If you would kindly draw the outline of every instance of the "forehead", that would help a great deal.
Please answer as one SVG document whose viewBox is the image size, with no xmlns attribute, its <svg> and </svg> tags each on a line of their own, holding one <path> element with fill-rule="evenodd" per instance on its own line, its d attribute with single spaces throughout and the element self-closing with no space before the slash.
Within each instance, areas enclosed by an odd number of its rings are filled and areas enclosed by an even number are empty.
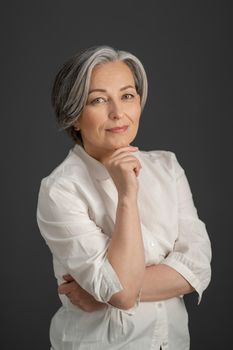
<svg viewBox="0 0 233 350">
<path fill-rule="evenodd" d="M 92 72 L 90 84 L 92 85 L 101 84 L 119 83 L 120 84 L 129 83 L 134 84 L 134 78 L 131 70 L 127 65 L 127 64 L 121 61 L 115 61 L 113 62 L 109 62 L 100 64 L 95 66 Z"/>
</svg>

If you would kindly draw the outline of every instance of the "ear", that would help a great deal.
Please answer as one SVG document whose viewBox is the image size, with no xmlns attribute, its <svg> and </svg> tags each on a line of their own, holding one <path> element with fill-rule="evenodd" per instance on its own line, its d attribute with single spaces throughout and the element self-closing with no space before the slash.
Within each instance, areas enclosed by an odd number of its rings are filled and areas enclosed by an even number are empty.
<svg viewBox="0 0 233 350">
<path fill-rule="evenodd" d="M 73 125 L 74 129 L 77 131 L 81 130 L 80 129 L 80 125 L 79 121 L 76 121 Z"/>
</svg>

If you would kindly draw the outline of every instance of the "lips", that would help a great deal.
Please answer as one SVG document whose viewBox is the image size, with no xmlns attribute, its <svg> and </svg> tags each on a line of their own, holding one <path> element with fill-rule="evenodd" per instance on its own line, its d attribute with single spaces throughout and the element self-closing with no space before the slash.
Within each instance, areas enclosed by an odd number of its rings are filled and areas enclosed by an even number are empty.
<svg viewBox="0 0 233 350">
<path fill-rule="evenodd" d="M 123 125 L 125 126 L 110 128 L 112 129 L 107 129 L 107 131 L 113 132 L 117 132 L 115 133 L 119 132 L 123 132 L 127 130 L 128 126 L 129 125 Z"/>
</svg>

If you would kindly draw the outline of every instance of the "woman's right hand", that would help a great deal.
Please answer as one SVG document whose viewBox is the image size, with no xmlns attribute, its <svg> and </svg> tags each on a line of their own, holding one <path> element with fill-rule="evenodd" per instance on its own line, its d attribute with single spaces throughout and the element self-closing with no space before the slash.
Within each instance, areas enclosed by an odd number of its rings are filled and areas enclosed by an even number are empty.
<svg viewBox="0 0 233 350">
<path fill-rule="evenodd" d="M 139 161 L 136 157 L 131 154 L 139 149 L 133 146 L 126 146 L 128 147 L 123 147 L 116 150 L 111 155 L 101 159 L 102 164 L 106 167 L 109 173 L 113 180 L 118 192 L 118 195 L 123 197 L 126 196 L 137 195 L 138 189 L 138 182 L 137 177 L 141 168 L 141 165 Z"/>
</svg>

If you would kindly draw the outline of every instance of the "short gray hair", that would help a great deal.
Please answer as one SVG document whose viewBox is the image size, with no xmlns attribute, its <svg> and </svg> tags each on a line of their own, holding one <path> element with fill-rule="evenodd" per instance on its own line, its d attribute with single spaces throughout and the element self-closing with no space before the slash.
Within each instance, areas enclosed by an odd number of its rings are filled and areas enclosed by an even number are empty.
<svg viewBox="0 0 233 350">
<path fill-rule="evenodd" d="M 70 58 L 61 68 L 57 74 L 53 85 L 51 98 L 53 107 L 55 111 L 58 122 L 60 126 L 60 130 L 66 130 L 71 137 L 77 142 L 82 144 L 81 132 L 75 130 L 73 125 L 79 117 L 87 101 L 91 76 L 93 68 L 97 65 L 118 60 L 122 61 L 127 64 L 131 70 L 134 77 L 136 90 L 140 96 L 141 104 L 141 110 L 143 110 L 146 102 L 148 91 L 148 83 L 146 73 L 142 64 L 136 56 L 128 52 L 115 49 L 112 47 L 105 45 L 98 46 L 93 46 L 87 49 L 82 50 Z"/>
</svg>

